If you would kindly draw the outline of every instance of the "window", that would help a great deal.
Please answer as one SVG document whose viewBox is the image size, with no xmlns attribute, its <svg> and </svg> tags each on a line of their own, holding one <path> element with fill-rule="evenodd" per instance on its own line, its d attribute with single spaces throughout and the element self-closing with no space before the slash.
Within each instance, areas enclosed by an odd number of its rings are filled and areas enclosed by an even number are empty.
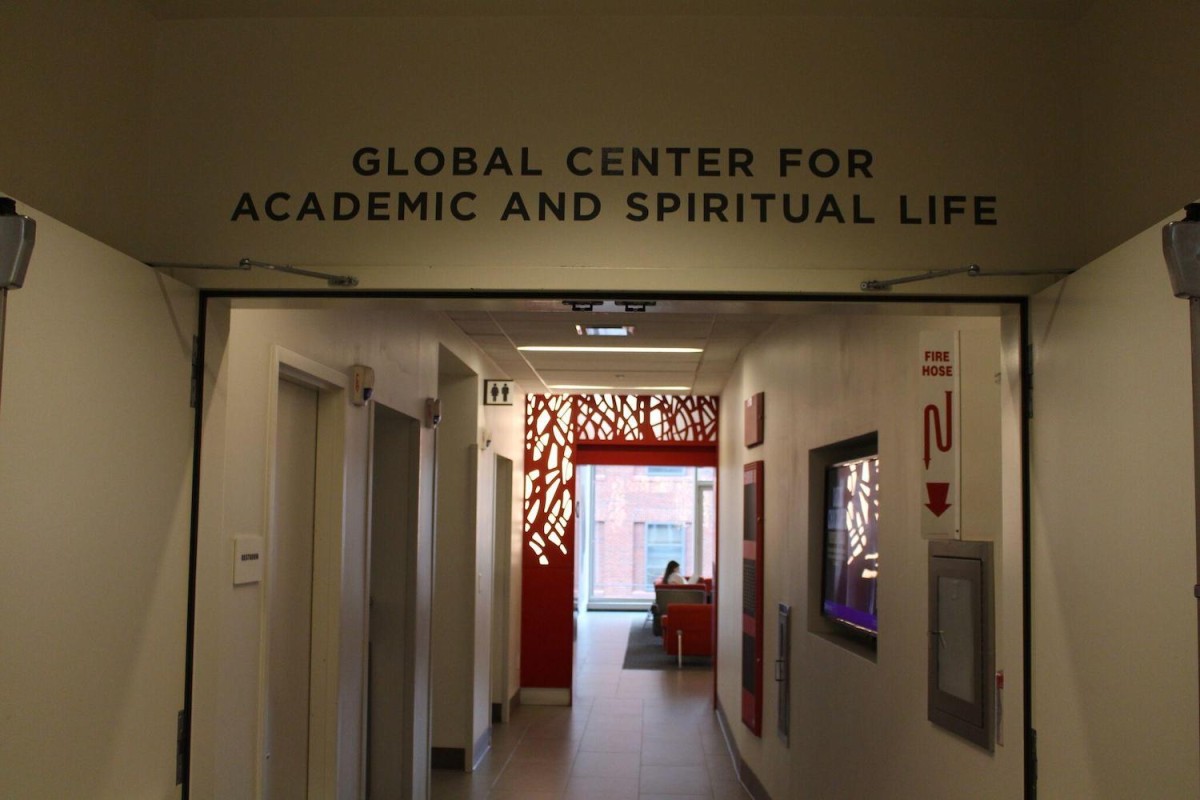
<svg viewBox="0 0 1200 800">
<path fill-rule="evenodd" d="M 641 607 L 654 597 L 653 582 L 661 577 L 668 560 L 679 561 L 684 576 L 711 575 L 716 551 L 716 521 L 715 468 L 666 466 L 671 475 L 651 475 L 653 465 L 584 464 L 580 467 L 577 482 L 578 524 L 576 542 L 579 561 L 577 568 L 580 595 L 591 609 Z"/>
<path fill-rule="evenodd" d="M 685 526 L 678 523 L 649 522 L 645 524 L 645 560 L 646 588 L 652 590 L 655 581 L 661 578 L 668 562 L 674 560 L 683 565 L 685 560 Z"/>
<path fill-rule="evenodd" d="M 690 468 L 682 466 L 647 466 L 646 471 L 647 476 L 664 477 L 685 477 L 691 472 Z"/>
</svg>

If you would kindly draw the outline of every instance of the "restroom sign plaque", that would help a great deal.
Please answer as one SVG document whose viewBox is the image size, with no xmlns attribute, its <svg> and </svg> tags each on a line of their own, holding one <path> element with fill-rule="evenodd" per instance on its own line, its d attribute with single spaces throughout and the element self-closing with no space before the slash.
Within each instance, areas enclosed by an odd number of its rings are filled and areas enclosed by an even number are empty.
<svg viewBox="0 0 1200 800">
<path fill-rule="evenodd" d="M 917 431 L 921 438 L 918 450 L 920 483 L 921 533 L 924 538 L 961 538 L 960 500 L 959 495 L 961 479 L 960 458 L 960 416 L 959 337 L 957 331 L 925 331 L 920 334 L 920 347 L 917 367 L 919 378 Z"/>
<path fill-rule="evenodd" d="M 514 405 L 515 388 L 512 380 L 484 380 L 484 405 Z"/>
</svg>

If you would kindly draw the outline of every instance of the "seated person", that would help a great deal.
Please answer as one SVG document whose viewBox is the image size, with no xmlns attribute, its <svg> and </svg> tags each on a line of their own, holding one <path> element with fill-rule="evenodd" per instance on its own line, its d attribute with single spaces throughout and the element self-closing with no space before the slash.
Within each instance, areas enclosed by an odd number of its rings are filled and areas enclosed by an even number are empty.
<svg viewBox="0 0 1200 800">
<path fill-rule="evenodd" d="M 666 566 L 661 582 L 662 584 L 675 585 L 687 584 L 690 581 L 680 573 L 680 563 L 674 560 L 670 560 Z"/>
<path fill-rule="evenodd" d="M 697 576 L 694 583 L 680 573 L 680 564 L 674 560 L 670 560 L 667 565 L 663 575 L 655 584 L 656 594 L 660 588 L 668 586 L 678 586 L 690 589 L 711 589 L 710 585 Z M 654 635 L 661 635 L 661 615 L 666 612 L 666 608 L 660 608 L 657 603 L 650 606 L 650 610 L 653 626 Z M 708 598 L 702 595 L 696 602 L 705 602 Z"/>
</svg>

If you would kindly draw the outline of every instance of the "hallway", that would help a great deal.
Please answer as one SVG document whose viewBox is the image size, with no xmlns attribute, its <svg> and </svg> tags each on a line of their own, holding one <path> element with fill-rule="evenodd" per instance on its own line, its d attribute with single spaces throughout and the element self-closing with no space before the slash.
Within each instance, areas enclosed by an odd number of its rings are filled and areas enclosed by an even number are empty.
<svg viewBox="0 0 1200 800">
<path fill-rule="evenodd" d="M 475 800 L 508 798 L 526 800 L 743 800 L 750 796 L 738 782 L 726 744 L 712 709 L 712 672 L 708 670 L 623 670 L 622 665 L 630 625 L 643 621 L 644 612 L 580 612 L 575 658 L 575 704 L 572 708 L 517 706 L 509 723 L 493 726 L 493 747 L 473 774 L 434 770 L 433 800 Z"/>
</svg>

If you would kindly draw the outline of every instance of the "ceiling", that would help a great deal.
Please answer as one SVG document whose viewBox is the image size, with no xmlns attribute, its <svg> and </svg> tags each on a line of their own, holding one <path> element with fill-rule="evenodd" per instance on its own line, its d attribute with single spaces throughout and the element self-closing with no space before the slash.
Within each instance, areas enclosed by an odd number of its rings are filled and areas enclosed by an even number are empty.
<svg viewBox="0 0 1200 800">
<path fill-rule="evenodd" d="M 583 392 L 719 394 L 741 350 L 774 323 L 776 316 L 730 312 L 629 312 L 607 302 L 593 311 L 574 311 L 562 304 L 560 310 L 448 310 L 445 314 L 521 386 L 536 392 Z M 528 347 L 622 348 L 624 352 L 549 352 L 518 349 Z M 629 329 L 629 335 L 621 337 L 589 335 L 579 332 L 595 326 Z M 685 348 L 696 352 L 647 353 L 626 348 Z"/>
<path fill-rule="evenodd" d="M 417 310 L 442 314 L 484 351 L 501 372 L 481 378 L 514 380 L 527 393 L 636 393 L 720 395 L 742 350 L 773 326 L 801 316 L 844 314 L 850 315 L 995 316 L 1002 307 L 996 303 L 808 300 L 800 299 L 750 300 L 707 298 L 646 301 L 646 311 L 626 311 L 618 300 L 603 300 L 590 311 L 575 310 L 579 301 L 504 297 L 450 298 L 346 298 L 261 297 L 235 299 L 236 307 L 286 309 L 326 308 L 347 302 L 384 306 L 391 311 Z M 700 352 L 669 353 L 608 353 L 531 351 L 517 349 L 529 346 L 614 346 L 691 348 Z M 622 339 L 579 335 L 575 326 L 633 326 L 633 335 Z"/>
</svg>

